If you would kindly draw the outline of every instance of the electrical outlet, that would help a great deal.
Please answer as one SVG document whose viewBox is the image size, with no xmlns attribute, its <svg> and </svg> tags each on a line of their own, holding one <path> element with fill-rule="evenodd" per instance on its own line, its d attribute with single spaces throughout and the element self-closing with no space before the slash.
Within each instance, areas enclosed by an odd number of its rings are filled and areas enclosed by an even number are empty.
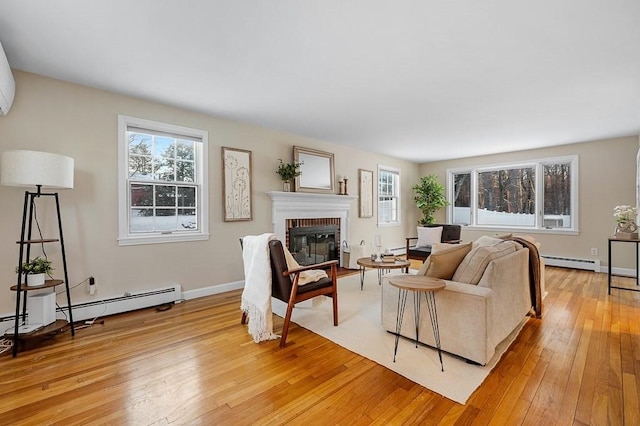
<svg viewBox="0 0 640 426">
<path fill-rule="evenodd" d="M 96 288 L 95 279 L 92 275 L 89 279 L 89 284 L 88 288 L 89 292 L 90 295 L 94 295 L 96 292 Z"/>
<path fill-rule="evenodd" d="M 598 254 L 598 248 L 591 248 L 591 255 L 593 256 L 597 256 Z"/>
</svg>

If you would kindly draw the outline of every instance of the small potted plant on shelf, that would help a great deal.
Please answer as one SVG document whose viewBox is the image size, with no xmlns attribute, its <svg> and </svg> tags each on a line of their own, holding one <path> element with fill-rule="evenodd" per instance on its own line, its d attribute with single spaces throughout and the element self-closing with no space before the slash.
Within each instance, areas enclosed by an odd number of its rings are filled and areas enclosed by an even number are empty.
<svg viewBox="0 0 640 426">
<path fill-rule="evenodd" d="M 278 168 L 276 172 L 280 177 L 283 182 L 283 192 L 289 192 L 291 187 L 291 180 L 301 175 L 302 173 L 299 169 L 302 163 L 293 162 L 291 163 L 285 163 L 279 158 L 279 164 Z"/>
<path fill-rule="evenodd" d="M 22 272 L 25 276 L 25 282 L 27 286 L 39 286 L 45 284 L 46 275 L 49 275 L 53 270 L 51 264 L 53 263 L 47 259 L 38 256 L 22 264 L 21 268 L 17 267 L 16 269 L 16 273 Z"/>
</svg>

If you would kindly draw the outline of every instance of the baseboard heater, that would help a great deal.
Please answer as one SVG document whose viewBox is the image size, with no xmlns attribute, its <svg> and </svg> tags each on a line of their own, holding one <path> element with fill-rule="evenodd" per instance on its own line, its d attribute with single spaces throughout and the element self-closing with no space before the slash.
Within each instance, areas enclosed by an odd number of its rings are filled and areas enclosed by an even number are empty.
<svg viewBox="0 0 640 426">
<path fill-rule="evenodd" d="M 403 246 L 403 247 L 390 248 L 391 253 L 396 256 L 405 255 L 406 253 L 406 247 Z"/>
<path fill-rule="evenodd" d="M 181 285 L 176 285 L 170 287 L 155 289 L 147 291 L 135 292 L 128 292 L 121 296 L 114 297 L 77 304 L 73 304 L 73 317 L 74 321 L 79 321 L 141 309 L 176 302 L 182 299 Z M 58 312 L 62 311 L 66 311 L 66 306 L 57 309 Z"/>
<path fill-rule="evenodd" d="M 549 266 L 555 266 L 575 269 L 590 270 L 596 272 L 600 272 L 600 259 L 587 259 L 573 258 L 556 256 L 544 255 L 540 256 L 545 259 L 545 264 Z"/>
</svg>

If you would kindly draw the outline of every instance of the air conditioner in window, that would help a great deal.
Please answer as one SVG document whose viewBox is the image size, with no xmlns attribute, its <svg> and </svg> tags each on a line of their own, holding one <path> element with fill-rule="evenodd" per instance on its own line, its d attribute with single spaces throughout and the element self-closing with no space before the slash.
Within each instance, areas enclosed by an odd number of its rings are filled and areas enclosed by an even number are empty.
<svg viewBox="0 0 640 426">
<path fill-rule="evenodd" d="M 15 82 L 6 56 L 1 44 L 0 45 L 0 115 L 6 115 L 11 107 L 14 99 L 15 91 Z"/>
</svg>

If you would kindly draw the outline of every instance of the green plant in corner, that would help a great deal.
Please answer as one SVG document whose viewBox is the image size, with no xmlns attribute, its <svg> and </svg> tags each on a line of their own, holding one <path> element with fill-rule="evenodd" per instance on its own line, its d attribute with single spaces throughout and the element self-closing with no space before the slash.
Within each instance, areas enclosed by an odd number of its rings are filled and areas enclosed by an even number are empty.
<svg viewBox="0 0 640 426">
<path fill-rule="evenodd" d="M 299 169 L 303 163 L 291 162 L 293 163 L 285 163 L 279 158 L 279 164 L 278 168 L 276 172 L 280 177 L 284 181 L 289 181 L 301 175 L 303 173 Z"/>
<path fill-rule="evenodd" d="M 423 213 L 423 218 L 417 223 L 424 225 L 433 224 L 435 219 L 433 214 L 439 209 L 445 207 L 449 204 L 446 199 L 444 186 L 439 183 L 435 174 L 432 174 L 421 178 L 420 183 L 416 184 L 413 188 L 415 192 L 414 200 L 418 209 Z"/>
<path fill-rule="evenodd" d="M 53 270 L 52 265 L 51 267 L 52 262 L 47 259 L 38 256 L 34 258 L 29 261 L 22 264 L 21 269 L 23 274 L 38 274 L 42 273 L 46 274 L 50 274 Z M 20 273 L 20 268 L 16 267 L 16 273 Z"/>
</svg>

